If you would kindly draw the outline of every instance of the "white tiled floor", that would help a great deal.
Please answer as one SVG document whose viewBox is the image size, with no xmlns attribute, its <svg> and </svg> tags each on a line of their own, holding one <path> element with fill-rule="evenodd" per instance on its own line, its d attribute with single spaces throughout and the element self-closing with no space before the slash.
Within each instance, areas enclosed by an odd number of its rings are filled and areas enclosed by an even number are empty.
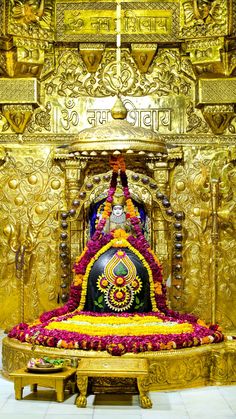
<svg viewBox="0 0 236 419">
<path fill-rule="evenodd" d="M 74 403 L 76 395 L 72 395 L 66 394 L 66 400 L 62 403 L 57 403 L 55 397 L 55 391 L 43 388 L 39 388 L 37 393 L 31 393 L 29 387 L 25 387 L 22 401 L 15 401 L 13 383 L 5 378 L 0 377 L 0 419 L 25 419 L 29 418 L 38 419 L 74 419 L 78 416 L 78 419 L 186 419 L 193 419 L 197 418 L 204 419 L 216 418 L 221 419 L 236 418 L 236 386 L 208 387 L 188 390 L 152 392 L 150 394 L 153 404 L 152 409 L 142 409 L 139 405 L 138 395 L 94 395 L 88 396 L 88 403 L 86 408 L 77 408 Z"/>
<path fill-rule="evenodd" d="M 152 409 L 142 409 L 139 405 L 139 400 L 137 395 L 104 395 L 88 396 L 87 408 L 79 408 L 74 404 L 76 396 L 67 394 L 64 403 L 56 403 L 55 391 L 39 387 L 37 393 L 31 393 L 29 387 L 25 387 L 23 394 L 23 400 L 17 401 L 15 400 L 13 383 L 0 375 L 0 419 L 76 419 L 123 419 L 198 419 L 221 419 L 236 418 L 236 386 L 217 386 L 183 390 L 179 391 L 170 391 L 150 392 L 150 396 L 153 403 Z"/>
</svg>

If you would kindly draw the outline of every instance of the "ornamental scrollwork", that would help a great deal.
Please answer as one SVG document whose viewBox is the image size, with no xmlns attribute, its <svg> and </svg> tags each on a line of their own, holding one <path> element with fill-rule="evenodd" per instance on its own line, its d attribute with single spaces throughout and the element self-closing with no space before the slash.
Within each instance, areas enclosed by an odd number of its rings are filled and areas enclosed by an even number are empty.
<svg viewBox="0 0 236 419">
<path fill-rule="evenodd" d="M 208 133 L 209 131 L 209 127 L 202 117 L 198 116 L 202 114 L 196 109 L 195 108 L 192 102 L 191 101 L 188 105 L 186 110 L 187 120 L 186 132 L 189 133 L 189 132 L 194 133 L 201 133 L 199 132 Z"/>
<path fill-rule="evenodd" d="M 120 68 L 121 72 L 121 83 L 118 87 L 116 53 L 114 49 L 107 49 L 104 53 L 101 63 L 96 73 L 87 73 L 85 65 L 77 50 L 63 51 L 59 52 L 57 70 L 51 79 L 45 85 L 45 90 L 48 95 L 56 93 L 60 96 L 75 98 L 83 96 L 102 97 L 117 93 L 117 89 L 123 94 L 128 95 L 139 96 L 151 94 L 157 94 L 159 97 L 173 94 L 178 95 L 190 96 L 192 89 L 192 83 L 183 73 L 179 64 L 179 51 L 162 49 L 158 53 L 149 69 L 147 73 L 143 74 L 138 70 L 136 65 L 128 50 L 122 49 Z"/>
<path fill-rule="evenodd" d="M 45 129 L 48 132 L 50 132 L 52 128 L 51 125 L 51 111 L 52 107 L 50 102 L 47 102 L 44 108 L 45 109 L 37 108 L 35 112 L 32 119 L 28 125 L 26 130 L 30 133 L 41 132 Z"/>
</svg>

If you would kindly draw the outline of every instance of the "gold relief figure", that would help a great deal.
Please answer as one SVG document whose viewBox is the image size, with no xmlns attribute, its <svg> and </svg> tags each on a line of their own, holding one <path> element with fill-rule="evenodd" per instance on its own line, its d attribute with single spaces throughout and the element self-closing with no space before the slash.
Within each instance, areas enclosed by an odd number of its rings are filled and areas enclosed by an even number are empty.
<svg viewBox="0 0 236 419">
<path fill-rule="evenodd" d="M 210 24 L 215 23 L 222 23 L 222 10 L 221 5 L 219 0 L 196 0 L 188 1 L 183 0 L 183 6 L 184 12 L 185 24 L 189 26 L 198 25 Z"/>
<path fill-rule="evenodd" d="M 18 21 L 18 22 L 26 25 L 38 23 L 42 28 L 49 28 L 51 21 L 51 11 L 49 7 L 45 7 L 45 0 L 40 0 L 40 2 L 36 0 L 29 0 L 24 2 L 17 0 L 11 0 L 12 6 L 12 17 Z"/>
</svg>

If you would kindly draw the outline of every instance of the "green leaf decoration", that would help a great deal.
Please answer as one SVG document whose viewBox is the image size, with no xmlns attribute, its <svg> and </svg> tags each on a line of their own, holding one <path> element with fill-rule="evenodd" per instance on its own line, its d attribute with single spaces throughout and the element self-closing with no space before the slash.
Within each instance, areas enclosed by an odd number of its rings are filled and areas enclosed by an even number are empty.
<svg viewBox="0 0 236 419">
<path fill-rule="evenodd" d="M 128 271 L 125 265 L 121 262 L 119 262 L 119 263 L 114 270 L 115 275 L 119 276 L 123 276 L 127 275 Z"/>
<path fill-rule="evenodd" d="M 102 303 L 104 298 L 103 295 L 100 295 L 98 298 L 98 303 Z"/>
</svg>

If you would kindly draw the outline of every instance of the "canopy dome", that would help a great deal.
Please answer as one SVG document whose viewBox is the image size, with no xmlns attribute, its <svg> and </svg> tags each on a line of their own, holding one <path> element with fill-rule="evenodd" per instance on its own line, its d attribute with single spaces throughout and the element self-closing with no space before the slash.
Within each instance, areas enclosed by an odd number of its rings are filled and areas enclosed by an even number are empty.
<svg viewBox="0 0 236 419">
<path fill-rule="evenodd" d="M 85 129 L 79 132 L 78 138 L 71 144 L 70 148 L 72 152 L 77 152 L 99 150 L 111 152 L 117 151 L 136 152 L 149 152 L 165 155 L 167 155 L 167 150 L 165 142 L 161 140 L 157 133 L 156 133 L 150 129 L 132 126 L 125 118 L 127 114 L 127 111 L 119 97 L 111 111 L 113 119 L 111 122 L 91 128 Z"/>
</svg>

